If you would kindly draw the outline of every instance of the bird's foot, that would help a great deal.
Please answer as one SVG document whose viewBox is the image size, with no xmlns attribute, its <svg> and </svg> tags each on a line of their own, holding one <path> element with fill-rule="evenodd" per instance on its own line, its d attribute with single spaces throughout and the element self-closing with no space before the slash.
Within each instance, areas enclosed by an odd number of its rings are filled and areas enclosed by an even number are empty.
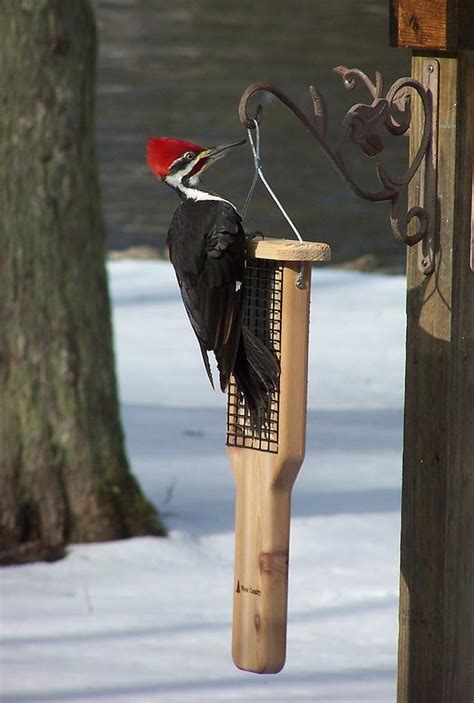
<svg viewBox="0 0 474 703">
<path fill-rule="evenodd" d="M 256 231 L 254 232 L 246 233 L 247 241 L 248 242 L 255 240 L 264 240 L 265 236 L 261 231 Z"/>
</svg>

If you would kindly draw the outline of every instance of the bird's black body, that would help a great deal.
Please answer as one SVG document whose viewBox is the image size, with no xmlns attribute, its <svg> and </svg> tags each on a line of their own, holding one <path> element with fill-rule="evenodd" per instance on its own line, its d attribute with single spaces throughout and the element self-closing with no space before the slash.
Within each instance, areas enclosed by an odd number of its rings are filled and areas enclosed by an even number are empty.
<svg viewBox="0 0 474 703">
<path fill-rule="evenodd" d="M 148 162 L 152 171 L 181 198 L 182 203 L 174 214 L 167 238 L 171 261 L 175 269 L 184 305 L 199 343 L 209 379 L 213 383 L 208 351 L 214 352 L 219 372 L 221 389 L 226 390 L 232 374 L 239 390 L 244 397 L 253 425 L 259 424 L 272 392 L 278 386 L 279 364 L 274 355 L 245 325 L 243 321 L 246 294 L 245 283 L 247 240 L 239 215 L 232 204 L 208 190 L 200 180 L 201 173 L 231 147 L 241 143 L 206 149 L 192 143 L 166 138 L 150 138 L 147 149 Z"/>
<path fill-rule="evenodd" d="M 246 240 L 239 216 L 231 205 L 222 201 L 201 201 L 185 200 L 175 213 L 169 230 L 167 242 L 169 247 L 171 261 L 175 269 L 185 307 L 199 342 L 208 374 L 212 384 L 212 378 L 207 355 L 207 351 L 214 351 L 220 374 L 220 387 L 225 390 L 233 368 L 240 338 L 243 292 L 241 286 L 245 274 Z"/>
<path fill-rule="evenodd" d="M 247 240 L 238 214 L 233 206 L 222 200 L 185 200 L 175 213 L 168 234 L 168 242 L 171 261 L 175 269 L 185 307 L 199 342 L 207 372 L 212 384 L 212 378 L 207 351 L 214 351 L 219 371 L 221 389 L 225 391 L 232 373 L 245 398 L 253 419 L 260 417 L 269 394 L 276 387 L 279 373 L 278 364 L 274 356 L 242 323 L 243 309 L 246 292 L 244 282 Z"/>
</svg>

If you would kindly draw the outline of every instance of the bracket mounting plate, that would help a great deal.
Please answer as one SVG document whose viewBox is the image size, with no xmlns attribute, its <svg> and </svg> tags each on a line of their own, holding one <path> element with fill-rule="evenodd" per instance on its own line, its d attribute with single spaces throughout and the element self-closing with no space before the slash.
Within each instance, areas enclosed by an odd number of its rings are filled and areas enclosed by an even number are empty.
<svg viewBox="0 0 474 703">
<path fill-rule="evenodd" d="M 420 271 L 426 275 L 430 274 L 434 271 L 435 263 L 435 243 L 438 224 L 437 209 L 438 129 L 438 104 L 439 82 L 439 62 L 432 58 L 427 58 L 424 62 L 422 77 L 422 83 L 430 98 L 432 107 L 431 114 L 431 138 L 424 159 L 424 164 L 420 172 L 419 204 L 428 214 L 428 229 L 426 235 L 418 244 L 418 264 Z"/>
</svg>

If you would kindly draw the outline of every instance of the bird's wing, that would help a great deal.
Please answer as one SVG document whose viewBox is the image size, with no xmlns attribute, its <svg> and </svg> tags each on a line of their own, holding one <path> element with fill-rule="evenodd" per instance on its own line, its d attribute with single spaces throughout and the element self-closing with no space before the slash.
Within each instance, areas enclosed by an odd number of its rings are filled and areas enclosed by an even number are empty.
<svg viewBox="0 0 474 703">
<path fill-rule="evenodd" d="M 207 372 L 212 382 L 206 351 L 214 351 L 220 373 L 220 386 L 225 389 L 232 371 L 240 338 L 242 307 L 242 294 L 240 287 L 245 272 L 246 240 L 239 216 L 231 205 L 217 201 L 212 204 L 208 202 L 184 203 L 175 214 L 168 235 L 170 257 L 176 272 L 186 310 L 199 342 Z"/>
</svg>

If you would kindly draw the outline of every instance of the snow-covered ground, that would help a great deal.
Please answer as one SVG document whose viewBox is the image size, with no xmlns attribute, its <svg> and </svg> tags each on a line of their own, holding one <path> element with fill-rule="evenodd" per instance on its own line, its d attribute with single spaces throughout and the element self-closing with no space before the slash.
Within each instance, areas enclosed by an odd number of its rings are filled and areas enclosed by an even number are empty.
<svg viewBox="0 0 474 703">
<path fill-rule="evenodd" d="M 287 663 L 277 676 L 260 676 L 235 670 L 230 657 L 231 608 L 233 584 L 233 482 L 224 447 L 225 397 L 209 389 L 195 339 L 181 306 L 172 268 L 165 262 L 122 261 L 109 264 L 123 416 L 131 464 L 145 492 L 160 509 L 171 532 L 168 539 L 143 538 L 106 544 L 73 546 L 64 561 L 3 569 L 1 574 L 2 642 L 1 683 L 2 703 L 200 703 L 258 701 L 324 703 L 391 703 L 395 697 L 403 374 L 405 321 L 404 278 L 315 268 L 313 289 L 307 458 L 294 488 L 291 548 Z"/>
</svg>

